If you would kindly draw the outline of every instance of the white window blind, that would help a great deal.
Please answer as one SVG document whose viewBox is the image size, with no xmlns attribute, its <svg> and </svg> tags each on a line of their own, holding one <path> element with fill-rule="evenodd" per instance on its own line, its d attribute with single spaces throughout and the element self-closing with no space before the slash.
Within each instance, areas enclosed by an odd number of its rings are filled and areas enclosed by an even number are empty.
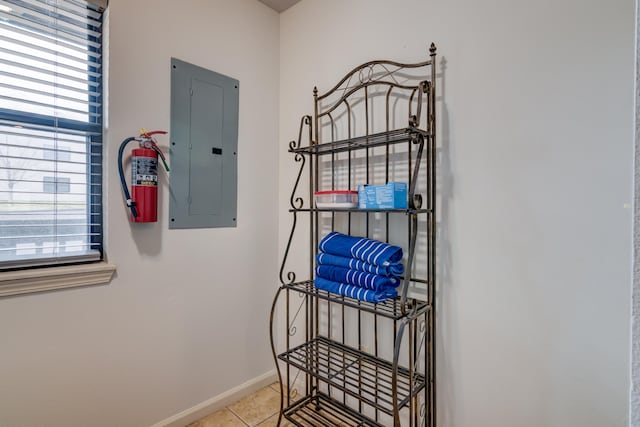
<svg viewBox="0 0 640 427">
<path fill-rule="evenodd" d="M 0 0 L 0 270 L 101 260 L 102 254 L 102 8 L 82 0 Z"/>
</svg>

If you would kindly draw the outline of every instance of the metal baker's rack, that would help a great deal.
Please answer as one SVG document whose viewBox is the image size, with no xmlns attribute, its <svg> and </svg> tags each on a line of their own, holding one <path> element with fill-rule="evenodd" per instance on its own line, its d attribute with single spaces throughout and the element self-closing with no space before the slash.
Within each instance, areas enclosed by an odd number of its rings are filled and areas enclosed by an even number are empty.
<svg viewBox="0 0 640 427">
<path fill-rule="evenodd" d="M 435 82 L 436 46 L 431 44 L 428 60 L 417 63 L 403 63 L 385 60 L 371 61 L 354 68 L 326 93 L 313 89 L 314 114 L 301 118 L 298 139 L 288 145 L 299 168 L 290 199 L 290 210 L 293 220 L 280 271 L 280 282 L 271 311 L 270 327 L 271 343 L 281 390 L 281 405 L 278 426 L 287 422 L 299 426 L 436 426 L 435 350 L 436 338 L 435 298 L 436 190 L 436 133 Z M 376 305 L 316 289 L 313 284 L 318 241 L 332 230 L 381 240 L 402 246 L 405 252 L 405 271 L 398 297 Z M 408 209 L 319 209 L 313 206 L 313 193 L 320 190 L 355 189 L 358 183 L 387 182 L 392 180 L 408 182 Z M 298 251 L 309 251 L 304 280 L 298 280 L 298 274 L 285 268 L 295 246 Z M 285 331 L 284 336 L 275 333 L 275 328 Z"/>
</svg>

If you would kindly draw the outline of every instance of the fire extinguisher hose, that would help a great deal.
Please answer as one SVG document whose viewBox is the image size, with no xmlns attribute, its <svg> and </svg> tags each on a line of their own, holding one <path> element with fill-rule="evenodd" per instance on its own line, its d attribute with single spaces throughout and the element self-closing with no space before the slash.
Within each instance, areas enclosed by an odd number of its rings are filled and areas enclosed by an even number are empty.
<svg viewBox="0 0 640 427">
<path fill-rule="evenodd" d="M 138 215 L 136 207 L 136 202 L 132 201 L 129 190 L 126 183 L 123 167 L 123 156 L 124 150 L 127 144 L 132 141 L 136 140 L 136 137 L 129 137 L 122 142 L 119 149 L 118 156 L 118 167 L 122 190 L 125 196 L 127 205 L 131 210 L 132 216 L 136 219 Z"/>
</svg>

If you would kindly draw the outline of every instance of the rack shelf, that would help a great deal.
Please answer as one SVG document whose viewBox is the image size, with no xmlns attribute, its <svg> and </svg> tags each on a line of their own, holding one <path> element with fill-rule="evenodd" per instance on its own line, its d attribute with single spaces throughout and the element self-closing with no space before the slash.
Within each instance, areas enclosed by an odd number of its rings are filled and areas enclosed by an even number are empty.
<svg viewBox="0 0 640 427">
<path fill-rule="evenodd" d="M 335 388 L 368 404 L 373 405 L 389 415 L 393 415 L 394 408 L 392 379 L 394 369 L 391 363 L 321 336 L 296 347 L 285 353 L 279 355 L 278 358 L 326 383 Z M 408 369 L 397 367 L 397 399 L 399 408 L 404 407 L 414 395 L 421 391 L 425 385 L 425 376 L 417 373 L 411 375 Z"/>
<path fill-rule="evenodd" d="M 370 209 L 348 208 L 302 208 L 300 209 L 289 209 L 289 212 L 327 212 L 338 213 L 342 212 L 361 213 L 397 213 L 410 215 L 417 214 L 423 214 L 432 213 L 432 209 Z"/>
<path fill-rule="evenodd" d="M 284 410 L 284 416 L 296 425 L 306 427 L 327 426 L 334 425 L 354 427 L 364 426 L 381 427 L 384 426 L 362 415 L 322 393 L 312 396 L 308 396 L 292 405 Z"/>
<path fill-rule="evenodd" d="M 316 296 L 320 299 L 354 308 L 358 310 L 375 314 L 387 318 L 399 320 L 407 316 L 402 314 L 403 313 L 399 297 L 376 304 L 345 297 L 315 288 L 312 281 L 305 281 L 288 284 L 286 287 L 292 290 L 304 293 L 308 295 Z M 404 313 L 408 313 L 415 309 L 414 314 L 420 314 L 428 310 L 431 307 L 426 302 L 415 300 L 410 300 L 406 305 Z"/>
<path fill-rule="evenodd" d="M 319 155 L 337 153 L 356 149 L 369 148 L 386 145 L 391 145 L 412 140 L 417 142 L 421 138 L 425 138 L 429 136 L 429 132 L 413 127 L 394 130 L 332 142 L 313 145 L 305 147 L 293 148 L 288 151 L 295 153 L 314 154 Z"/>
</svg>

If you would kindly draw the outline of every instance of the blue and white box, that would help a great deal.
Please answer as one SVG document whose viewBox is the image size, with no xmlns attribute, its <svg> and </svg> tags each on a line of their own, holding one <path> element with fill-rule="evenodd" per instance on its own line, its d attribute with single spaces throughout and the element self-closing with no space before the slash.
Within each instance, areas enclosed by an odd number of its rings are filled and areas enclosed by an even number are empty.
<svg viewBox="0 0 640 427">
<path fill-rule="evenodd" d="M 407 184 L 402 182 L 390 182 L 385 185 L 372 185 L 360 184 L 358 187 L 358 205 L 359 209 L 407 209 L 408 205 L 407 192 Z"/>
</svg>

